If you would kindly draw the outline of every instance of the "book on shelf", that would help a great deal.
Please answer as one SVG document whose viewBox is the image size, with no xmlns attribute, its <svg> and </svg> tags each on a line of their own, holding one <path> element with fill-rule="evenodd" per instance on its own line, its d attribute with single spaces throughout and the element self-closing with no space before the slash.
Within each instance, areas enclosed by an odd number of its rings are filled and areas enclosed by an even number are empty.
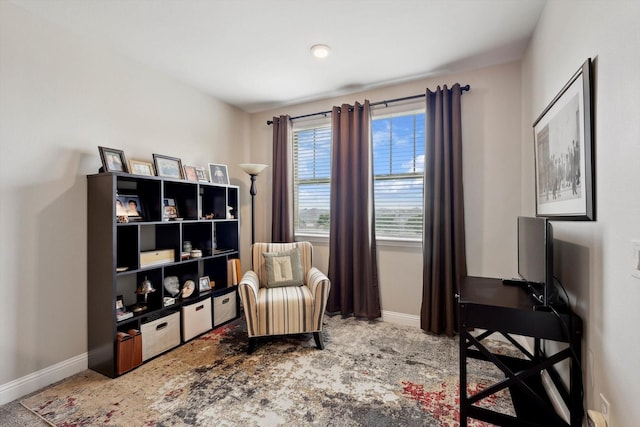
<svg viewBox="0 0 640 427">
<path fill-rule="evenodd" d="M 241 279 L 242 275 L 240 263 L 240 259 L 236 258 L 227 260 L 227 286 L 234 286 L 238 285 L 238 284 Z"/>
</svg>

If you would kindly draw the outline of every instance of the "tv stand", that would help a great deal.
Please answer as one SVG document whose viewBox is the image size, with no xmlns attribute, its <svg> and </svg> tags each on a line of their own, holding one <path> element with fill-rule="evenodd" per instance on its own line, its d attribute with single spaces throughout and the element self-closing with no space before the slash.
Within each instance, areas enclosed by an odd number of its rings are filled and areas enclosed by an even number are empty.
<svg viewBox="0 0 640 427">
<path fill-rule="evenodd" d="M 581 356 L 582 320 L 565 305 L 561 311 L 533 304 L 527 289 L 519 286 L 504 286 L 503 281 L 499 279 L 466 276 L 461 280 L 459 301 L 460 325 L 460 426 L 465 427 L 469 417 L 505 426 L 581 427 L 583 417 Z M 491 362 L 505 374 L 505 379 L 489 386 L 476 394 L 467 395 L 467 358 L 473 358 Z M 516 416 L 495 412 L 477 404 L 498 391 L 508 388 L 511 394 Z M 542 371 L 549 375 L 570 413 L 570 422 L 566 421 L 556 413 L 542 385 Z M 495 333 L 500 333 L 521 353 L 518 357 L 494 354 L 484 345 L 483 340 Z M 567 348 L 560 350 L 553 354 L 547 354 L 541 344 L 541 340 L 550 340 L 568 344 Z M 559 362 L 570 363 L 570 378 L 568 386 L 564 384 L 555 368 Z M 510 335 L 519 335 L 534 338 L 534 352 L 529 351 Z M 471 333 L 474 328 L 486 330 L 477 336 Z"/>
</svg>

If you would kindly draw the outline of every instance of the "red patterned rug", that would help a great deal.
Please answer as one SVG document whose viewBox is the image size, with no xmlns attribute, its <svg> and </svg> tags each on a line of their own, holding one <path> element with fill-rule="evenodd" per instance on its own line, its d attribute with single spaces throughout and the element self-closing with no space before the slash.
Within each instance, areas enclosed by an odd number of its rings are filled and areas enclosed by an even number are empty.
<svg viewBox="0 0 640 427">
<path fill-rule="evenodd" d="M 418 329 L 381 322 L 371 322 L 336 316 L 325 318 L 326 350 L 316 350 L 312 336 L 292 336 L 263 341 L 252 355 L 246 355 L 247 339 L 244 320 L 240 319 L 190 342 L 151 361 L 118 379 L 109 379 L 90 370 L 78 374 L 23 401 L 23 405 L 55 426 L 255 426 L 459 426 L 458 339 L 428 335 Z M 472 361 L 468 364 L 469 390 L 475 392 L 503 377 L 501 373 L 486 362 Z M 484 400 L 483 406 L 509 414 L 514 414 L 508 393 L 500 393 Z M 488 424 L 470 419 L 469 426 L 478 427 Z"/>
</svg>

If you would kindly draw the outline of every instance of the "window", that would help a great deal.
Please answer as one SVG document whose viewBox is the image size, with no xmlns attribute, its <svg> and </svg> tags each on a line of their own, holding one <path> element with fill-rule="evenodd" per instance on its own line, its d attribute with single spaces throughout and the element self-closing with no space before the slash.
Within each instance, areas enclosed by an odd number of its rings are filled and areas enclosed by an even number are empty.
<svg viewBox="0 0 640 427">
<path fill-rule="evenodd" d="M 293 130 L 294 183 L 294 233 L 311 234 L 329 234 L 330 196 L 331 150 L 331 125 L 305 129 Z"/>
<path fill-rule="evenodd" d="M 375 208 L 377 237 L 390 238 L 422 239 L 423 218 L 423 185 L 425 134 L 425 112 L 415 112 L 376 117 L 372 121 L 372 130 Z"/>
<path fill-rule="evenodd" d="M 378 238 L 418 240 L 422 239 L 423 209 L 423 185 L 425 130 L 425 114 L 423 110 L 378 116 L 372 119 L 372 133 L 374 176 L 374 192 L 376 215 L 376 233 Z M 325 124 L 316 127 L 293 129 L 294 182 L 294 226 L 296 234 L 329 234 L 330 199 L 331 147 L 331 126 Z"/>
</svg>

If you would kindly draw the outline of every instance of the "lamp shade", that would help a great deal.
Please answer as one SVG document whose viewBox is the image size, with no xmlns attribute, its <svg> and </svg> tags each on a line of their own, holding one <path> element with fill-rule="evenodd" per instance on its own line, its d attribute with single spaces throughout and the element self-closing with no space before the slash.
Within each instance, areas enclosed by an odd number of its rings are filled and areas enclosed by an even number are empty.
<svg viewBox="0 0 640 427">
<path fill-rule="evenodd" d="M 243 163 L 245 164 L 239 164 L 239 165 L 243 170 L 246 173 L 250 175 L 257 175 L 263 171 L 269 165 L 263 164 Z"/>
</svg>

